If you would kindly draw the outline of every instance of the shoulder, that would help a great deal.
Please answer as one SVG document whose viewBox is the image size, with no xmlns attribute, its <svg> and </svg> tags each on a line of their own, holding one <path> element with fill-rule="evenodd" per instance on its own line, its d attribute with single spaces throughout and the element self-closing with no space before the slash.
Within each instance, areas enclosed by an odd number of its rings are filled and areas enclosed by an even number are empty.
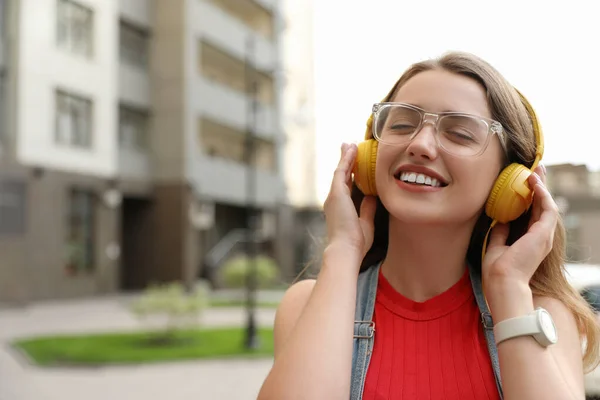
<svg viewBox="0 0 600 400">
<path fill-rule="evenodd" d="M 274 353 L 275 357 L 281 352 L 282 344 L 286 342 L 289 335 L 305 307 L 312 293 L 316 280 L 312 279 L 308 279 L 297 282 L 287 289 L 276 312 L 274 324 Z"/>
<path fill-rule="evenodd" d="M 547 310 L 551 315 L 557 327 L 565 330 L 578 332 L 576 320 L 574 315 L 565 303 L 555 298 L 544 296 L 534 296 L 533 301 L 535 307 L 541 307 Z"/>
<path fill-rule="evenodd" d="M 533 300 L 535 307 L 541 307 L 548 311 L 552 317 L 557 330 L 558 338 L 558 342 L 550 348 L 554 357 L 560 365 L 564 366 L 563 370 L 568 371 L 568 379 L 572 381 L 574 385 L 579 386 L 581 378 L 583 375 L 582 352 L 583 345 L 582 338 L 579 332 L 578 325 L 575 316 L 566 304 L 558 299 L 544 296 L 534 296 Z"/>
<path fill-rule="evenodd" d="M 576 345 L 580 349 L 581 343 L 577 322 L 575 316 L 565 303 L 555 298 L 544 296 L 534 296 L 533 301 L 535 307 L 542 307 L 550 313 L 557 329 L 559 337 L 559 341 L 572 346 Z"/>
</svg>

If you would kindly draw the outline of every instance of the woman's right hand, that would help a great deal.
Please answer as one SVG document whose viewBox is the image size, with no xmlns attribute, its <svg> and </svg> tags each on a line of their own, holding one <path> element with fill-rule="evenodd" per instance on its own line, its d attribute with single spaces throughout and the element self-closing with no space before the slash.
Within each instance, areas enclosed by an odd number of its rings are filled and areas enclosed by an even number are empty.
<svg viewBox="0 0 600 400">
<path fill-rule="evenodd" d="M 357 154 L 357 145 L 343 143 L 340 160 L 334 174 L 329 194 L 324 204 L 324 208 L 329 244 L 339 244 L 357 250 L 362 260 L 373 243 L 374 233 L 374 219 L 376 207 L 376 199 L 372 196 L 365 196 L 360 207 L 360 215 L 358 215 L 351 197 L 352 183 L 352 172 Z"/>
</svg>

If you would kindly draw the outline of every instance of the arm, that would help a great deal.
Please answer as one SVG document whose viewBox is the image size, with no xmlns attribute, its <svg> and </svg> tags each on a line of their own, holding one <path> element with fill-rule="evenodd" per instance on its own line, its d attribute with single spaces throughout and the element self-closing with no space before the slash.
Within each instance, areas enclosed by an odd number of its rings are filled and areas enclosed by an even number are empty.
<svg viewBox="0 0 600 400">
<path fill-rule="evenodd" d="M 539 345 L 533 337 L 524 336 L 507 340 L 498 345 L 499 360 L 505 400 L 526 400 L 530 399 L 561 400 L 577 400 L 585 398 L 584 389 L 582 359 L 582 346 L 574 317 L 562 302 L 548 297 L 534 297 L 528 285 L 517 284 L 516 282 L 505 281 L 491 284 L 489 298 L 494 320 L 499 321 L 529 313 L 539 306 L 545 308 L 552 316 L 558 331 L 559 342 L 546 348 Z"/>
<path fill-rule="evenodd" d="M 316 281 L 305 281 L 297 283 L 288 290 L 276 314 L 274 333 L 275 349 L 275 357 L 274 364 L 262 387 L 258 397 L 259 400 L 275 400 L 298 399 L 325 400 L 348 399 L 350 395 L 350 388 L 353 330 L 357 277 L 361 259 L 359 255 L 342 245 L 331 245 L 325 252 L 322 268 Z"/>
<path fill-rule="evenodd" d="M 484 288 L 492 316 L 496 323 L 509 318 L 525 315 L 533 311 L 535 307 L 542 306 L 551 314 L 558 332 L 558 342 L 546 348 L 542 347 L 531 337 L 517 337 L 498 344 L 499 360 L 505 400 L 527 400 L 531 399 L 560 400 L 577 400 L 585 398 L 582 359 L 582 346 L 574 316 L 563 303 L 558 300 L 546 297 L 534 297 L 530 288 L 529 283 L 534 273 L 552 249 L 555 231 L 558 219 L 558 209 L 539 174 L 544 175 L 543 169 L 538 167 L 529 179 L 530 186 L 535 190 L 530 222 L 527 232 L 510 246 L 506 245 L 509 233 L 509 226 L 501 224 L 496 225 L 490 239 L 489 250 L 486 254 L 482 268 L 484 279 Z"/>
<path fill-rule="evenodd" d="M 343 145 L 341 159 L 334 175 L 330 192 L 324 206 L 328 231 L 329 245 L 323 254 L 323 262 L 317 281 L 299 282 L 288 290 L 277 312 L 274 330 L 274 364 L 259 393 L 258 400 L 283 400 L 294 399 L 327 400 L 348 399 L 350 394 L 351 367 L 353 343 L 353 329 L 358 274 L 362 260 L 373 241 L 374 219 L 376 204 L 374 198 L 365 198 L 362 203 L 359 216 L 350 197 L 352 167 L 356 156 L 356 146 Z"/>
</svg>

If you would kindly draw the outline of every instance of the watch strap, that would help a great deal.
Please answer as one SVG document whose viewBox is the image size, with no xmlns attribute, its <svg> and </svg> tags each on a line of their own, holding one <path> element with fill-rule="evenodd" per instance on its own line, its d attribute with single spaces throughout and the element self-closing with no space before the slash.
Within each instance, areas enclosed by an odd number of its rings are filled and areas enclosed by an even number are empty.
<svg viewBox="0 0 600 400">
<path fill-rule="evenodd" d="M 494 336 L 497 344 L 509 339 L 522 336 L 534 336 L 543 332 L 537 321 L 536 311 L 527 315 L 511 318 L 498 322 L 494 327 Z"/>
</svg>

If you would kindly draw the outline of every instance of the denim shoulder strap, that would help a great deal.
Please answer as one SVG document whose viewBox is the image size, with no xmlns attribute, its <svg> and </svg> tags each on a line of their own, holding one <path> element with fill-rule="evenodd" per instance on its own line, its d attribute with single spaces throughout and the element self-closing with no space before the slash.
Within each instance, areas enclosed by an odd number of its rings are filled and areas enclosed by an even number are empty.
<svg viewBox="0 0 600 400">
<path fill-rule="evenodd" d="M 500 398 L 503 399 L 503 391 L 501 382 L 499 362 L 498 354 L 493 331 L 493 322 L 491 314 L 489 311 L 483 292 L 481 274 L 481 270 L 474 267 L 469 262 L 469 272 L 473 290 L 477 304 L 481 314 L 483 326 L 489 353 Z"/>
<path fill-rule="evenodd" d="M 350 400 L 358 400 L 362 399 L 364 384 L 373 347 L 375 330 L 375 325 L 373 317 L 380 263 L 369 268 L 360 274 L 358 278 L 355 314 L 352 365 L 351 386 Z"/>
</svg>

